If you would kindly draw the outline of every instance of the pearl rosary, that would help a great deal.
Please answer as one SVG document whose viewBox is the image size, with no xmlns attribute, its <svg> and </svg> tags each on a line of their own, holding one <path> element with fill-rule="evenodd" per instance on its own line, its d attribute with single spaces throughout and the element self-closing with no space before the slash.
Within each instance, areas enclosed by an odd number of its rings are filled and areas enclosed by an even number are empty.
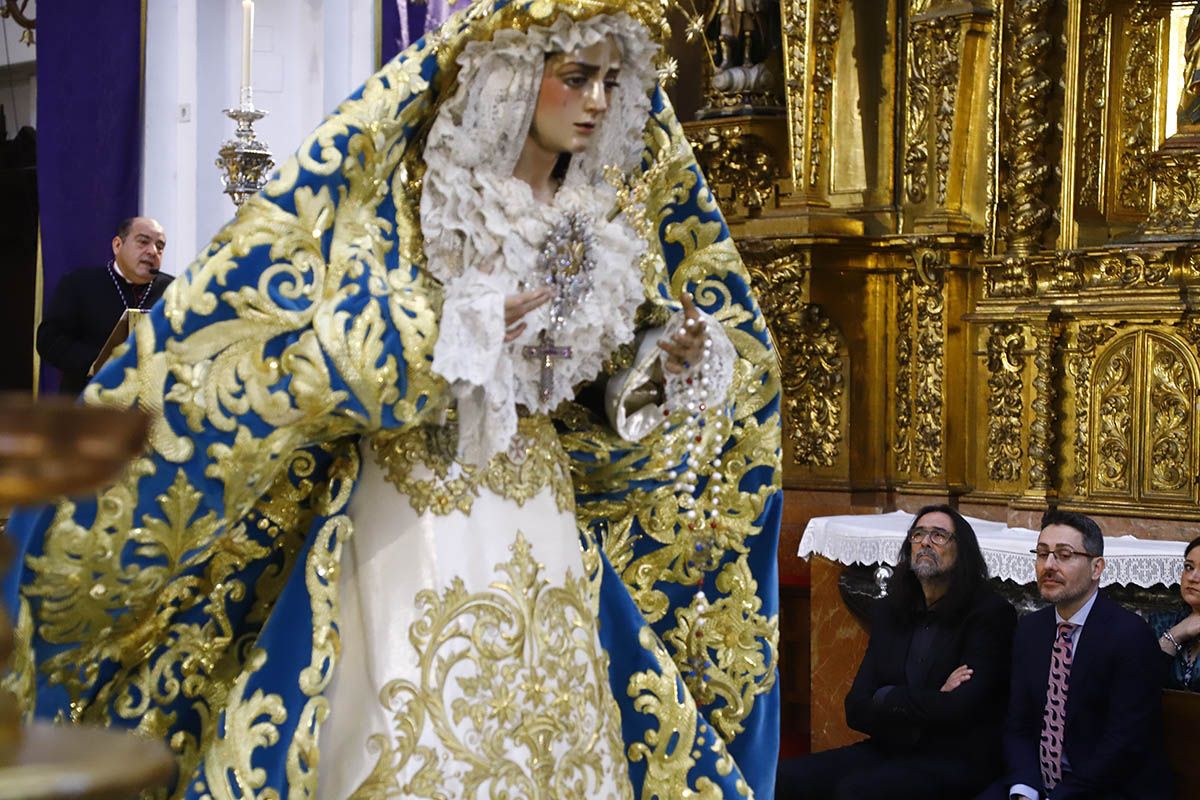
<svg viewBox="0 0 1200 800">
<path fill-rule="evenodd" d="M 709 405 L 711 382 L 707 368 L 711 362 L 713 342 L 711 338 L 705 338 L 702 358 L 695 366 L 684 362 L 689 371 L 684 381 L 683 399 L 670 398 L 663 415 L 667 417 L 680 407 L 688 414 L 681 427 L 686 445 L 682 469 L 671 469 L 666 475 L 674 484 L 681 522 L 692 534 L 693 540 L 686 564 L 689 573 L 696 574 L 693 604 L 696 616 L 691 635 L 695 645 L 689 644 L 686 662 L 692 676 L 707 683 L 707 671 L 712 665 L 703 642 L 704 613 L 708 607 L 708 599 L 703 587 L 704 575 L 716 566 L 714 557 L 719 557 L 718 535 L 723 476 L 721 472 L 722 462 L 719 456 L 726 422 L 719 416 L 711 423 L 715 435 L 705 442 L 706 415 Z M 703 463 L 711 463 L 713 468 L 702 496 L 697 499 L 698 471 Z M 684 325 L 691 329 L 697 322 L 689 318 Z"/>
</svg>

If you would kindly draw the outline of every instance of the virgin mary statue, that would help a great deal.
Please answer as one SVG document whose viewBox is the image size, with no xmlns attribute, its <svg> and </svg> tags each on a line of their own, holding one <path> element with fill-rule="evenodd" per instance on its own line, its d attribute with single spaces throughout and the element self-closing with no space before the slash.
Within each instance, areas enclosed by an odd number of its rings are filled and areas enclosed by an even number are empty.
<svg viewBox="0 0 1200 800">
<path fill-rule="evenodd" d="M 780 508 L 778 372 L 767 332 L 728 232 L 656 77 L 666 9 L 655 0 L 479 0 L 402 53 L 341 105 L 217 235 L 85 392 L 86 403 L 141 408 L 153 416 L 150 445 L 117 482 L 92 497 L 16 513 L 8 526 L 20 557 L 3 588 L 16 622 L 17 656 L 5 683 L 32 716 L 132 728 L 168 742 L 180 764 L 172 798 L 771 798 L 778 738 L 776 553 Z"/>
</svg>

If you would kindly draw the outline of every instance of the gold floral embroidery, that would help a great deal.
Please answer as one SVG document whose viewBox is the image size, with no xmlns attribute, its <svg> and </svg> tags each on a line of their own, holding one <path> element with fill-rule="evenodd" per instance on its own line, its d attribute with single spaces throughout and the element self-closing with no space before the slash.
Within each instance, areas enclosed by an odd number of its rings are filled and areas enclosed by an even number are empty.
<svg viewBox="0 0 1200 800">
<path fill-rule="evenodd" d="M 341 649 L 340 638 L 335 624 L 339 603 L 339 577 L 342 545 L 353 529 L 350 517 L 338 516 L 327 521 L 314 541 L 305 566 L 305 580 L 309 593 L 313 620 L 311 664 L 301 672 L 299 685 L 308 699 L 300 715 L 296 732 L 288 749 L 287 768 L 289 800 L 303 800 L 316 797 L 318 750 L 317 735 L 320 725 L 329 715 L 329 702 L 323 693 L 330 681 Z"/>
<path fill-rule="evenodd" d="M 563 512 L 574 510 L 574 491 L 566 458 L 553 425 L 546 416 L 520 418 L 517 435 L 508 451 L 495 455 L 482 472 L 475 466 L 462 464 L 455 459 L 456 430 L 453 422 L 440 426 L 426 425 L 395 432 L 380 432 L 369 439 L 377 461 L 390 481 L 409 501 L 418 515 L 430 511 L 441 516 L 456 511 L 469 513 L 482 488 L 523 505 L 546 487 L 552 488 L 558 509 Z"/>
<path fill-rule="evenodd" d="M 357 800 L 392 798 L 503 797 L 549 800 L 592 799 L 606 779 L 621 788 L 620 797 L 631 797 L 622 751 L 619 712 L 608 683 L 608 661 L 596 639 L 592 589 L 587 576 L 575 577 L 569 570 L 562 585 L 550 586 L 525 537 L 519 531 L 510 549 L 513 558 L 496 566 L 497 579 L 484 591 L 469 592 L 458 577 L 440 594 L 424 589 L 415 599 L 422 616 L 409 628 L 409 639 L 418 656 L 419 678 L 393 681 L 384 686 L 380 699 L 395 723 L 393 733 L 371 735 L 367 746 L 380 754 L 370 775 L 351 797 Z"/>
<path fill-rule="evenodd" d="M 665 800 L 684 797 L 699 800 L 725 800 L 722 790 L 707 777 L 700 777 L 691 785 L 688 777 L 701 753 L 701 748 L 707 748 L 715 755 L 717 773 L 725 777 L 732 773 L 734 764 L 721 737 L 713 734 L 708 725 L 701 722 L 695 701 L 686 688 L 667 648 L 650 627 L 646 626 L 639 631 L 639 644 L 653 655 L 658 665 L 658 671 L 648 670 L 634 674 L 627 689 L 635 709 L 658 720 L 659 726 L 646 731 L 642 740 L 629 744 L 628 755 L 631 762 L 646 762 L 646 772 L 640 800 Z M 737 788 L 744 797 L 753 796 L 744 781 L 738 781 Z"/>
<path fill-rule="evenodd" d="M 774 688 L 777 663 L 778 615 L 768 618 L 759 613 L 762 603 L 745 555 L 723 567 L 716 581 L 716 589 L 724 595 L 708 604 L 696 597 L 688 607 L 676 609 L 677 626 L 663 637 L 672 648 L 677 662 L 688 666 L 685 680 L 692 695 L 701 706 L 719 705 L 705 714 L 724 739 L 730 741 L 744 730 L 743 722 L 753 708 L 756 697 Z M 705 620 L 702 628 L 696 624 L 701 619 Z"/>
</svg>

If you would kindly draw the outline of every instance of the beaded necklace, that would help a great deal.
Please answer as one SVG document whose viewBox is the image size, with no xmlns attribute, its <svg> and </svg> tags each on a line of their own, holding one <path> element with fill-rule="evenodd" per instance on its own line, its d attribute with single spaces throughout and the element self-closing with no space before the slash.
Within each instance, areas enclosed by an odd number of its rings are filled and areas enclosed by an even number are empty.
<svg viewBox="0 0 1200 800">
<path fill-rule="evenodd" d="M 123 305 L 127 307 L 131 307 L 126 300 L 126 295 L 121 283 L 118 279 L 114 261 L 110 261 L 107 266 L 108 271 L 115 287 L 121 299 Z M 144 310 L 143 306 L 149 295 L 153 283 L 153 279 L 145 285 L 137 299 L 137 305 L 132 307 L 139 310 Z"/>
</svg>

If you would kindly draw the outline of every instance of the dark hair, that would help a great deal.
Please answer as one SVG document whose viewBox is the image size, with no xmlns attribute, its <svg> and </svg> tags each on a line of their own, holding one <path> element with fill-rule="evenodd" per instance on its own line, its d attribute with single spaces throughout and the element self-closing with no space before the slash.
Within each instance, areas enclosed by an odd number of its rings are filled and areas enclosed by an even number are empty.
<svg viewBox="0 0 1200 800">
<path fill-rule="evenodd" d="M 1051 525 L 1062 525 L 1070 527 L 1078 531 L 1082 536 L 1084 548 L 1091 556 L 1104 556 L 1104 538 L 1100 528 L 1094 520 L 1084 514 L 1056 509 L 1050 509 L 1044 513 L 1041 522 L 1040 529 L 1043 530 Z"/>
<path fill-rule="evenodd" d="M 924 594 L 919 581 L 911 567 L 912 547 L 910 535 L 920 519 L 927 514 L 935 512 L 946 514 L 953 522 L 957 556 L 950 575 L 950 582 L 946 592 L 937 605 L 939 612 L 952 619 L 965 613 L 974 594 L 987 579 L 988 573 L 974 530 L 958 511 L 945 504 L 933 504 L 921 508 L 914 517 L 901 548 L 898 562 L 888 583 L 888 598 L 900 615 L 910 619 L 924 607 Z"/>
<path fill-rule="evenodd" d="M 124 218 L 118 225 L 116 231 L 116 236 L 123 240 L 128 236 L 134 223 L 139 218 L 136 216 Z"/>
<path fill-rule="evenodd" d="M 1200 536 L 1190 541 L 1185 549 L 1184 554 L 1185 559 L 1189 553 L 1198 546 L 1200 546 Z"/>
</svg>

